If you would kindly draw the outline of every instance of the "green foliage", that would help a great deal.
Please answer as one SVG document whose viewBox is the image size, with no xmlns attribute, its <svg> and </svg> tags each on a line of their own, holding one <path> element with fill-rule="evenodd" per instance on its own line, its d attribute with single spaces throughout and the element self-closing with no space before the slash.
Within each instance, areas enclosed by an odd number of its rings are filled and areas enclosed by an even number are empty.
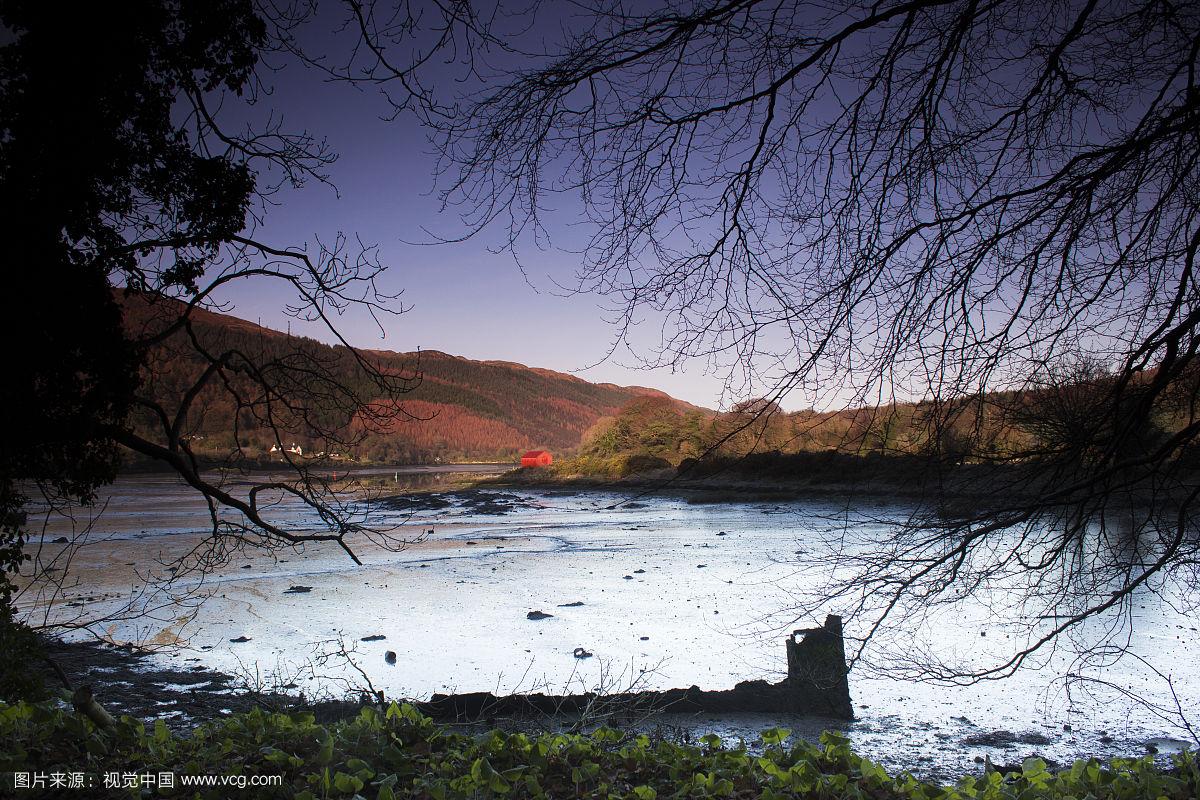
<svg viewBox="0 0 1200 800">
<path fill-rule="evenodd" d="M 1117 760 L 1106 766 L 1090 759 L 1054 774 L 1039 759 L 1026 760 L 1021 774 L 1005 777 L 995 772 L 965 778 L 953 786 L 930 785 L 905 773 L 892 777 L 876 764 L 853 753 L 846 738 L 826 733 L 818 746 L 801 740 L 787 748 L 790 731 L 775 729 L 763 733 L 765 751 L 756 757 L 743 747 L 722 747 L 717 737 L 706 737 L 701 746 L 683 745 L 603 728 L 585 735 L 503 733 L 497 730 L 477 737 L 450 732 L 408 706 L 392 704 L 384 713 L 367 708 L 358 717 L 326 727 L 316 724 L 311 715 L 252 712 L 200 727 L 188 739 L 173 736 L 160 721 L 151 729 L 126 716 L 111 731 L 101 731 L 66 708 L 46 703 L 0 706 L 0 771 L 8 781 L 14 771 L 150 772 L 171 771 L 179 775 L 282 776 L 282 787 L 255 787 L 255 796 L 314 798 L 590 798 L 661 800 L 668 798 L 819 798 L 827 800 L 1034 800 L 1154 798 L 1181 800 L 1198 796 L 1200 768 L 1192 754 L 1176 755 L 1171 770 L 1158 769 L 1151 759 Z M 181 790 L 159 789 L 159 796 L 227 797 L 228 788 Z M 118 796 L 111 790 L 73 790 L 69 797 Z"/>
<path fill-rule="evenodd" d="M 589 437 L 582 454 L 601 459 L 609 459 L 625 455 L 641 455 L 674 464 L 682 457 L 701 453 L 708 448 L 712 437 L 711 424 L 703 413 L 696 411 L 687 411 L 668 398 L 653 396 L 636 399 L 623 407 L 618 415 L 608 420 L 589 433 Z"/>
<path fill-rule="evenodd" d="M 36 634 L 24 624 L 14 619 L 8 606 L 0 606 L 0 652 L 3 656 L 0 660 L 0 701 L 13 702 L 20 700 L 39 700 L 45 697 L 46 692 L 42 676 L 41 664 L 43 652 Z"/>
<path fill-rule="evenodd" d="M 549 473 L 560 478 L 568 478 L 579 476 L 614 478 L 623 478 L 671 468 L 672 463 L 663 458 L 643 453 L 635 452 L 604 456 L 594 454 L 585 454 L 557 461 L 548 468 Z"/>
</svg>

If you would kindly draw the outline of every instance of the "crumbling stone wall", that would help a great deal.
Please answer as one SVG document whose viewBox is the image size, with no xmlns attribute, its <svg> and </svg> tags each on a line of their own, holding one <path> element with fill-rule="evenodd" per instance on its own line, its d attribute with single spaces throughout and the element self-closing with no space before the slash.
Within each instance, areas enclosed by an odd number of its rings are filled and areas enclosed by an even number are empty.
<svg viewBox="0 0 1200 800">
<path fill-rule="evenodd" d="M 795 631 L 786 641 L 788 677 L 777 684 L 761 680 L 740 682 L 728 690 L 704 691 L 695 686 L 689 688 L 607 695 L 601 699 L 608 708 L 623 707 L 642 711 L 663 710 L 690 712 L 788 712 L 845 719 L 853 719 L 847 676 L 841 618 L 830 614 L 821 628 Z M 421 711 L 436 718 L 470 720 L 529 714 L 581 713 L 592 707 L 600 698 L 593 694 L 559 696 L 555 695 L 533 694 L 498 697 L 489 692 L 452 695 L 435 694 L 428 702 L 416 704 Z"/>
<path fill-rule="evenodd" d="M 851 719 L 853 714 L 850 698 L 841 616 L 830 614 L 821 628 L 795 630 L 786 641 L 788 676 L 786 682 L 790 691 L 791 709 L 802 713 L 815 713 Z"/>
</svg>

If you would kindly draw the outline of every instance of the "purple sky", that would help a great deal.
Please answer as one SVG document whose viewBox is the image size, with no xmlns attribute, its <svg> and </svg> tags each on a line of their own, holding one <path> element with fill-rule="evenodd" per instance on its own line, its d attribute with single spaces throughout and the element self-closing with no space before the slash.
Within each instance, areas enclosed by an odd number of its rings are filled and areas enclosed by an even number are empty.
<svg viewBox="0 0 1200 800">
<path fill-rule="evenodd" d="M 304 129 L 327 139 L 340 158 L 329 170 L 335 189 L 315 183 L 278 195 L 257 237 L 276 245 L 297 247 L 317 236 L 330 241 L 339 230 L 378 246 L 380 260 L 389 266 L 382 288 L 403 293 L 402 302 L 412 309 L 402 316 L 385 320 L 385 338 L 366 315 L 347 315 L 338 326 L 353 345 L 402 351 L 434 349 L 470 358 L 505 360 L 577 374 L 590 381 L 654 387 L 707 408 L 725 404 L 721 375 L 706 375 L 703 362 L 685 366 L 685 371 L 636 369 L 636 359 L 623 348 L 606 359 L 617 330 L 606 321 L 601 297 L 565 295 L 554 282 L 570 286 L 578 258 L 567 250 L 543 251 L 527 248 L 520 253 L 528 281 L 511 254 L 488 252 L 502 243 L 499 233 L 482 235 L 463 243 L 425 246 L 404 243 L 429 239 L 422 227 L 450 236 L 462 232 L 453 213 L 439 214 L 433 188 L 431 147 L 421 127 L 411 117 L 383 120 L 391 108 L 375 93 L 325 81 L 317 71 L 290 64 L 274 77 L 275 93 L 262 104 L 283 115 L 286 130 Z M 290 324 L 281 307 L 291 298 L 281 289 L 269 294 L 266 284 L 244 285 L 228 295 L 234 315 L 283 330 Z M 647 320 L 636 335 L 652 345 L 659 335 L 658 326 Z M 330 336 L 292 320 L 291 330 L 328 341 Z"/>
</svg>

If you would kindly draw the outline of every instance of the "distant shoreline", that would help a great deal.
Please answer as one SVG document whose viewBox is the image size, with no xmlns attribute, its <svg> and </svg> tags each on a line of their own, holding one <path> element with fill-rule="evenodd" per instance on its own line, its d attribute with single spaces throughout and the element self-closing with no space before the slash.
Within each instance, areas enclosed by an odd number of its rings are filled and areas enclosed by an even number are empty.
<svg viewBox="0 0 1200 800">
<path fill-rule="evenodd" d="M 999 486 L 1012 494 L 1016 491 L 1017 470 L 1007 465 L 961 465 L 939 471 L 924 460 L 907 457 L 862 457 L 836 453 L 803 453 L 791 455 L 764 454 L 748 459 L 732 459 L 648 470 L 621 476 L 589 474 L 573 471 L 569 461 L 546 468 L 516 469 L 477 484 L 474 488 L 598 491 L 675 496 L 696 504 L 732 502 L 765 502 L 824 497 L 964 500 L 994 496 Z"/>
<path fill-rule="evenodd" d="M 517 463 L 508 461 L 500 462 L 477 461 L 424 464 L 396 464 L 341 462 L 314 462 L 300 465 L 313 472 L 335 472 L 342 474 L 372 475 L 398 471 L 415 474 L 466 472 L 500 472 L 517 467 Z M 201 458 L 199 462 L 203 471 L 227 470 L 232 472 L 263 473 L 293 471 L 294 467 L 283 461 L 266 459 L 258 460 L 248 460 L 236 464 Z M 122 476 L 134 475 L 175 474 L 176 470 L 162 462 L 150 460 L 140 460 L 136 462 L 123 464 L 118 474 Z"/>
<path fill-rule="evenodd" d="M 835 497 L 848 499 L 857 498 L 913 500 L 931 496 L 924 490 L 886 482 L 856 483 L 766 482 L 749 479 L 732 479 L 722 480 L 681 478 L 671 475 L 662 476 L 638 475 L 619 479 L 580 476 L 569 478 L 511 478 L 507 476 L 475 484 L 472 489 L 520 489 L 544 491 L 607 492 L 630 494 L 630 502 L 643 496 L 676 497 L 695 505 L 749 502 L 787 502 L 797 500 Z M 964 492 L 943 495 L 959 499 L 983 496 L 981 492 Z"/>
</svg>

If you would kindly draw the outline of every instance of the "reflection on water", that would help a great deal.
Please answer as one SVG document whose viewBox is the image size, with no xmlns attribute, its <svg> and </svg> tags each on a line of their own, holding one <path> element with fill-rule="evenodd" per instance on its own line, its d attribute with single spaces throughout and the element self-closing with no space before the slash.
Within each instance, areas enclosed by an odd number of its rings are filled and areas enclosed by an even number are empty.
<svg viewBox="0 0 1200 800">
<path fill-rule="evenodd" d="M 625 506 L 615 494 L 506 491 L 445 493 L 442 503 L 399 503 L 383 511 L 391 523 L 427 535 L 428 541 L 398 553 L 366 550 L 359 568 L 332 548 L 313 546 L 267 558 L 238 558 L 204 581 L 214 594 L 184 631 L 191 656 L 217 668 L 286 669 L 318 643 L 343 635 L 374 684 L 394 696 L 423 697 L 435 692 L 620 689 L 632 682 L 654 688 L 696 685 L 713 690 L 750 678 L 776 678 L 784 672 L 783 636 L 814 621 L 786 613 L 801 604 L 844 615 L 846 606 L 822 607 L 817 578 L 796 568 L 799 557 L 818 562 L 849 519 L 858 542 L 886 540 L 890 523 L 906 519 L 912 509 L 900 504 L 804 500 L 697 506 L 671 498 L 644 498 Z M 1065 691 L 1062 677 L 1081 665 L 1067 646 L 1047 652 L 1013 679 L 953 688 L 894 680 L 878 668 L 893 658 L 916 654 L 973 662 L 1013 647 L 1013 624 L 1045 610 L 1014 608 L 1012 598 L 995 593 L 933 610 L 904 629 L 881 636 L 850 676 L 857 719 L 846 730 L 865 755 L 892 765 L 927 766 L 929 774 L 974 770 L 976 756 L 1006 763 L 1035 751 L 1060 762 L 1080 755 L 1140 752 L 1145 742 L 1173 731 L 1120 693 Z M 118 589 L 131 577 L 116 567 L 184 549 L 203 528 L 202 507 L 188 490 L 160 477 L 139 477 L 118 482 L 99 526 L 115 537 L 76 562 L 88 584 Z M 1124 626 L 1132 647 L 1172 680 L 1179 696 L 1195 711 L 1194 655 L 1200 639 L 1195 622 L 1167 594 L 1140 593 L 1124 618 L 1093 623 Z M 747 739 L 770 722 L 812 733 L 823 722 L 728 715 L 671 722 Z M 1101 668 L 1104 679 L 1165 702 L 1167 688 L 1145 665 L 1128 659 Z M 454 476 L 440 472 L 404 475 L 375 472 L 370 480 L 441 489 Z M 1102 629 L 1079 625 L 1076 642 L 1091 642 Z M 132 624 L 114 628 L 116 638 L 133 634 Z M 595 655 L 583 661 L 574 657 L 577 647 Z M 312 590 L 288 593 L 297 584 Z"/>
</svg>

